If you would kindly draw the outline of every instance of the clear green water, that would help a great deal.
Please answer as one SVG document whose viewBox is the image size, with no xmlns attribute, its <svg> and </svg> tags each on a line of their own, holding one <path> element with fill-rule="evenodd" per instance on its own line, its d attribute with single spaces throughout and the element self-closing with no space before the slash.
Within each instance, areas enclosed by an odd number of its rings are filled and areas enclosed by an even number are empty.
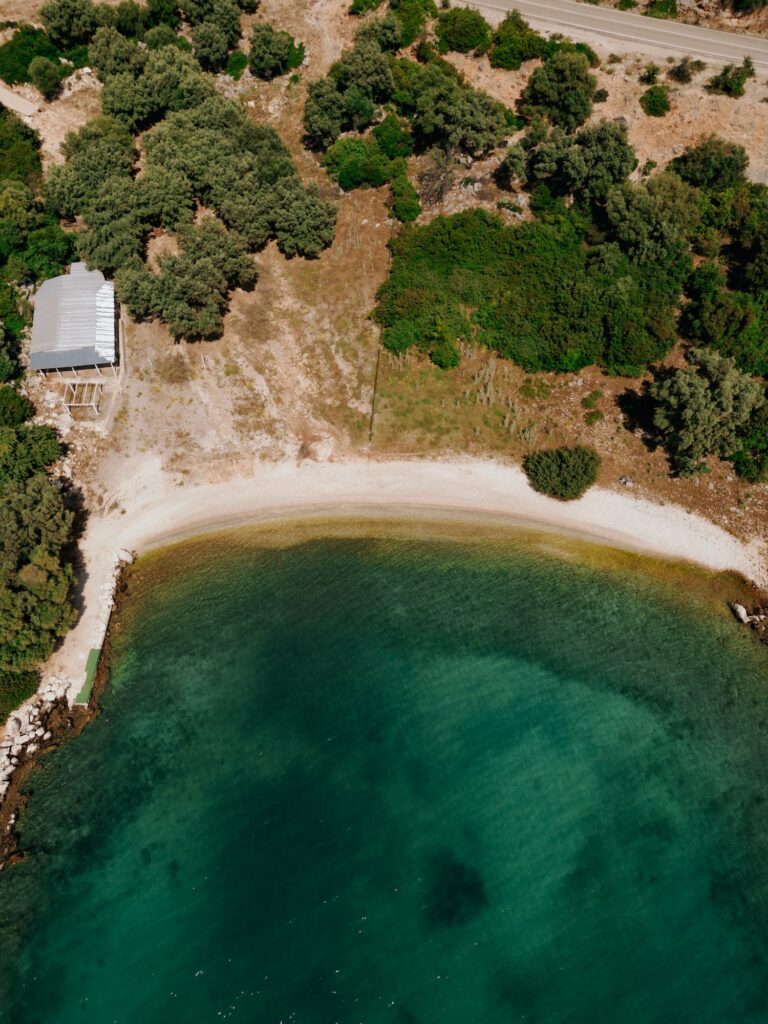
<svg viewBox="0 0 768 1024">
<path fill-rule="evenodd" d="M 247 1021 L 262 1024 L 504 1024 L 514 1022 L 751 1024 L 768 1020 L 768 705 L 764 656 L 724 616 L 691 617 L 663 587 L 632 577 L 506 547 L 348 539 L 261 550 L 253 544 L 193 544 L 148 564 L 150 577 L 126 612 L 102 714 L 81 736 L 47 758 L 33 779 L 21 837 L 30 859 L 0 875 L 0 1020 L 21 1024 Z"/>
</svg>

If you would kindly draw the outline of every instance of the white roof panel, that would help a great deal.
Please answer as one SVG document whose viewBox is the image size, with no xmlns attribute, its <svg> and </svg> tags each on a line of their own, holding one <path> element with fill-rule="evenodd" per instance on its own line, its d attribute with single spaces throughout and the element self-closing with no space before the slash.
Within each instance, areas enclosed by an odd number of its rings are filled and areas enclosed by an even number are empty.
<svg viewBox="0 0 768 1024">
<path fill-rule="evenodd" d="M 111 282 L 107 282 L 100 271 L 89 271 L 84 263 L 74 263 L 69 274 L 51 279 L 43 283 L 36 294 L 29 366 L 34 369 L 52 369 L 114 364 L 116 360 L 116 329 L 114 288 Z"/>
</svg>

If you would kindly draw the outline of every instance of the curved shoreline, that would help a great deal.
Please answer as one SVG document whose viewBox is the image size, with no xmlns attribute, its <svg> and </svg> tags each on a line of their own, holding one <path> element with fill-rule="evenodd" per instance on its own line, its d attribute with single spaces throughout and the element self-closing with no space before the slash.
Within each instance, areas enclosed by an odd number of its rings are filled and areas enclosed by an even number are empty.
<svg viewBox="0 0 768 1024">
<path fill-rule="evenodd" d="M 756 540 L 746 544 L 714 524 L 677 506 L 656 504 L 635 495 L 594 488 L 578 501 L 564 503 L 532 491 L 521 468 L 473 459 L 442 461 L 411 460 L 379 462 L 357 459 L 343 462 L 257 465 L 253 476 L 212 484 L 178 486 L 159 469 L 122 498 L 123 514 L 93 515 L 81 544 L 85 572 L 82 615 L 44 669 L 44 680 L 83 671 L 88 650 L 100 645 L 111 606 L 112 587 L 120 562 L 153 549 L 199 534 L 266 520 L 311 515 L 444 512 L 500 517 L 513 523 L 576 533 L 585 539 L 636 552 L 696 563 L 714 571 L 734 570 L 762 588 L 768 586 L 768 567 L 765 546 Z M 71 702 L 82 680 L 82 674 L 67 687 Z"/>
<path fill-rule="evenodd" d="M 627 493 L 594 488 L 578 501 L 563 503 L 533 491 L 519 467 L 472 459 L 379 461 L 356 459 L 350 461 L 256 464 L 253 475 L 211 484 L 189 485 L 174 482 L 155 458 L 145 461 L 113 498 L 109 512 L 92 514 L 81 542 L 80 618 L 42 669 L 39 691 L 0 726 L 0 804 L 10 793 L 10 779 L 37 749 L 49 715 L 57 708 L 73 704 L 84 683 L 89 652 L 102 648 L 113 606 L 115 588 L 122 566 L 142 554 L 195 536 L 251 524 L 311 518 L 439 518 L 443 516 L 568 534 L 590 542 L 666 559 L 693 563 L 715 572 L 734 571 L 759 588 L 768 588 L 766 544 L 758 540 L 742 541 L 711 522 L 674 505 L 662 505 Z"/>
<path fill-rule="evenodd" d="M 88 651 L 100 645 L 109 612 L 115 572 L 121 560 L 194 535 L 268 519 L 324 514 L 372 514 L 405 510 L 409 513 L 444 512 L 501 517 L 515 523 L 576 533 L 587 539 L 636 552 L 693 562 L 715 571 L 734 570 L 762 588 L 768 585 L 765 546 L 756 540 L 746 544 L 712 523 L 677 506 L 656 504 L 635 495 L 594 488 L 578 501 L 563 503 L 532 491 L 521 469 L 483 460 L 428 461 L 424 460 L 376 461 L 357 459 L 348 462 L 256 464 L 253 476 L 213 484 L 177 485 L 156 464 L 127 482 L 124 493 L 114 496 L 125 512 L 93 516 L 81 545 L 85 573 L 82 616 L 45 668 L 44 679 L 80 674 L 67 688 L 71 699 L 78 690 Z"/>
<path fill-rule="evenodd" d="M 256 464 L 253 475 L 212 484 L 177 485 L 155 460 L 148 460 L 113 498 L 111 513 L 92 513 L 81 547 L 81 617 L 43 668 L 40 692 L 50 697 L 66 694 L 71 705 L 81 686 L 89 651 L 101 646 L 111 610 L 114 586 L 121 564 L 150 550 L 200 534 L 262 521 L 310 516 L 452 514 L 466 518 L 488 516 L 516 525 L 569 533 L 591 541 L 639 553 L 692 562 L 713 571 L 735 571 L 759 587 L 768 587 L 767 547 L 759 541 L 743 542 L 709 521 L 678 506 L 657 504 L 630 493 L 594 488 L 578 501 L 564 503 L 532 491 L 521 468 L 474 459 L 378 461 L 356 459 L 348 461 Z"/>
</svg>

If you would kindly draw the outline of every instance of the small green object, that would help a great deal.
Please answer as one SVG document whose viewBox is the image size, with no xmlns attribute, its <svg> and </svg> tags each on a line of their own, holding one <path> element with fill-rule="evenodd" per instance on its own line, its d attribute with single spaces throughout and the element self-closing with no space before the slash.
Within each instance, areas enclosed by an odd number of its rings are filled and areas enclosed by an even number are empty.
<svg viewBox="0 0 768 1024">
<path fill-rule="evenodd" d="M 643 110 L 648 116 L 659 117 L 665 116 L 671 108 L 669 100 L 669 87 L 660 85 L 653 85 L 640 97 L 640 104 Z"/>
<path fill-rule="evenodd" d="M 226 73 L 235 80 L 239 80 L 248 65 L 248 56 L 242 51 L 238 50 L 232 52 L 228 59 L 226 67 Z"/>
<path fill-rule="evenodd" d="M 677 17 L 678 12 L 676 0 L 653 0 L 643 13 L 647 16 L 664 19 L 673 19 Z"/>
<path fill-rule="evenodd" d="M 101 654 L 101 649 L 91 649 L 88 656 L 86 664 L 86 677 L 82 687 L 75 700 L 75 704 L 83 705 L 87 705 L 90 699 L 93 685 Z"/>
</svg>

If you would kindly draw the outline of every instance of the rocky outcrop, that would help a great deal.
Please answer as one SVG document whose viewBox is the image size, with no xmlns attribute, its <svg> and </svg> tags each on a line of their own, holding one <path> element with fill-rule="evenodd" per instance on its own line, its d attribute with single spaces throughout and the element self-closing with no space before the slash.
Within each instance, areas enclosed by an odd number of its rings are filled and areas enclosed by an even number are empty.
<svg viewBox="0 0 768 1024">
<path fill-rule="evenodd" d="M 4 735 L 0 742 L 0 802 L 4 799 L 10 786 L 10 780 L 16 770 L 24 761 L 51 741 L 53 734 L 47 725 L 54 709 L 62 703 L 66 705 L 66 681 L 54 681 L 45 684 L 32 698 L 14 712 L 7 721 Z"/>
<path fill-rule="evenodd" d="M 61 722 L 61 716 L 55 713 L 60 709 L 69 710 L 82 686 L 84 675 L 69 677 L 54 674 L 50 666 L 43 669 L 43 676 L 38 692 L 9 716 L 0 739 L 0 806 L 8 793 L 12 775 L 25 761 L 45 748 L 56 737 L 56 727 L 47 727 L 51 718 Z M 112 567 L 99 592 L 91 635 L 87 637 L 82 656 L 83 666 L 88 650 L 101 649 L 113 608 L 115 589 L 123 566 L 130 563 L 134 557 L 131 552 L 121 549 L 114 553 Z"/>
<path fill-rule="evenodd" d="M 751 629 L 759 634 L 759 638 L 763 643 L 768 644 L 768 606 L 757 606 L 750 611 L 743 605 L 735 602 L 730 604 L 731 611 L 739 622 L 750 627 Z"/>
</svg>

